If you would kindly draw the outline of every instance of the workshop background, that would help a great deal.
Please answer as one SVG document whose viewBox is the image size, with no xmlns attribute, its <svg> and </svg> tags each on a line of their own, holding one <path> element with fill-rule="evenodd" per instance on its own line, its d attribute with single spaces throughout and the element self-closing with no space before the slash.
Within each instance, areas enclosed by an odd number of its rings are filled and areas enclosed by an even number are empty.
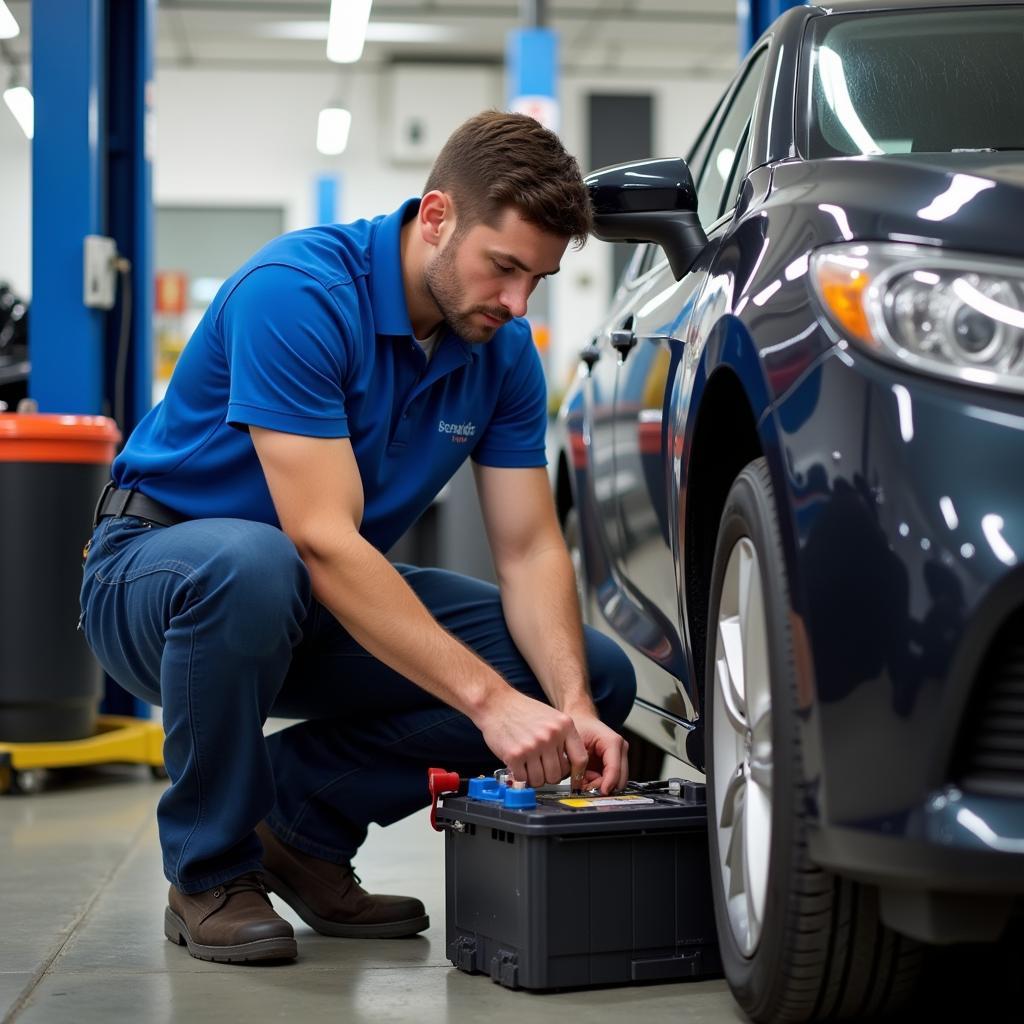
<svg viewBox="0 0 1024 1024">
<path fill-rule="evenodd" d="M 635 158 L 685 154 L 751 41 L 786 5 L 714 0 L 375 0 L 360 59 L 343 64 L 327 59 L 328 0 L 9 0 L 0 8 L 0 292 L 0 414 L 114 417 L 125 435 L 163 393 L 179 352 L 222 281 L 261 244 L 278 234 L 318 223 L 377 216 L 417 193 L 442 142 L 465 117 L 489 107 L 522 108 L 556 129 L 585 170 Z M 264 1020 L 294 1015 L 303 1020 L 553 1020 L 581 1012 L 591 1020 L 742 1020 L 722 980 L 531 997 L 452 970 L 444 946 L 443 842 L 421 814 L 371 837 L 356 863 L 368 889 L 414 892 L 425 900 L 433 925 L 425 935 L 397 942 L 335 941 L 312 934 L 285 908 L 300 937 L 301 960 L 283 971 L 246 970 L 194 960 L 164 941 L 160 926 L 165 897 L 153 811 L 163 787 L 147 709 L 105 680 L 102 712 L 125 717 L 104 765 L 45 771 L 77 759 L 52 750 L 42 768 L 20 771 L 20 794 L 0 798 L 0 1011 L 3 1022 Z M 627 258 L 627 249 L 592 240 L 582 251 L 566 253 L 562 273 L 538 290 L 528 315 L 545 365 L 553 413 Z M 68 623 L 48 624 L 40 586 L 15 550 L 30 543 L 14 528 L 60 529 L 71 518 L 22 512 L 10 476 L 0 492 L 3 606 L 0 610 L 0 705 L 4 704 L 4 662 L 24 639 L 16 604 L 60 648 Z M 462 473 L 398 547 L 398 554 L 486 577 L 492 575 L 471 483 Z M 83 280 L 83 261 L 109 259 L 108 237 L 124 261 L 107 282 Z M 92 437 L 101 476 L 114 442 Z M 43 501 L 49 485 L 33 477 L 29 484 Z"/>
</svg>

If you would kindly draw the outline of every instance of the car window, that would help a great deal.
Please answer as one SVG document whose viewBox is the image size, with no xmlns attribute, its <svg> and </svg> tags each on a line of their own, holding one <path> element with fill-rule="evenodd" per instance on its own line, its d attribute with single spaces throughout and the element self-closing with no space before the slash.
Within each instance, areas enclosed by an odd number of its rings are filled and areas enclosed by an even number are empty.
<svg viewBox="0 0 1024 1024">
<path fill-rule="evenodd" d="M 741 146 L 746 128 L 751 119 L 765 66 L 767 50 L 763 48 L 749 65 L 712 142 L 697 188 L 698 198 L 698 211 L 702 225 L 706 228 L 719 217 L 726 186 L 731 179 L 737 152 Z"/>
<path fill-rule="evenodd" d="M 642 273 L 641 266 L 647 247 L 647 243 L 626 243 L 626 256 L 624 268 L 616 283 L 616 288 L 627 286 Z M 613 243 L 621 246 L 624 243 Z"/>
<path fill-rule="evenodd" d="M 752 136 L 751 126 L 752 122 L 748 121 L 743 134 L 738 154 L 733 163 L 733 167 L 727 184 L 722 194 L 719 212 L 719 216 L 732 209 L 737 201 L 741 182 L 745 176 L 748 163 Z"/>
<path fill-rule="evenodd" d="M 665 257 L 662 247 L 652 243 L 648 243 L 645 248 L 644 252 L 637 268 L 637 277 L 644 275 Z"/>
<path fill-rule="evenodd" d="M 687 157 L 687 165 L 695 182 L 699 179 L 711 140 L 713 134 L 712 130 L 724 101 L 726 94 L 719 98 L 713 111 L 702 127 Z"/>
<path fill-rule="evenodd" d="M 808 145 L 804 148 L 810 158 L 987 149 L 1024 149 L 1024 122 L 1021 115 L 1021 98 L 1024 93 L 1024 9 L 1018 6 L 945 9 L 931 7 L 891 14 L 862 14 L 813 18 Z"/>
</svg>

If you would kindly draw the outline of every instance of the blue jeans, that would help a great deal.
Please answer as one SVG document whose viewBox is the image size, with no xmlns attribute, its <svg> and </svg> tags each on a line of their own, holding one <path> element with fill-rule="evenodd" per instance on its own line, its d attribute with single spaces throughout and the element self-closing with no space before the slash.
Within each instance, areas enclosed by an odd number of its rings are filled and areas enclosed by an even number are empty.
<svg viewBox="0 0 1024 1024">
<path fill-rule="evenodd" d="M 290 539 L 279 528 L 234 518 L 195 520 L 164 528 L 128 516 L 100 521 L 85 566 L 81 598 L 85 636 L 104 669 L 133 695 L 162 707 L 165 763 L 171 782 L 157 809 L 165 875 L 181 892 L 199 892 L 260 866 L 261 846 L 252 829 L 263 818 L 280 838 L 303 851 L 334 862 L 349 861 L 365 837 L 368 823 L 389 824 L 428 804 L 425 768 L 437 764 L 469 775 L 499 766 L 471 721 L 369 655 L 313 597 L 308 572 Z M 507 632 L 495 586 L 443 570 L 395 567 L 443 627 L 476 652 L 522 693 L 547 699 Z M 587 628 L 585 646 L 593 696 L 602 720 L 618 729 L 632 707 L 636 679 L 627 658 L 612 641 Z M 304 720 L 265 739 L 261 728 L 270 715 Z"/>
</svg>

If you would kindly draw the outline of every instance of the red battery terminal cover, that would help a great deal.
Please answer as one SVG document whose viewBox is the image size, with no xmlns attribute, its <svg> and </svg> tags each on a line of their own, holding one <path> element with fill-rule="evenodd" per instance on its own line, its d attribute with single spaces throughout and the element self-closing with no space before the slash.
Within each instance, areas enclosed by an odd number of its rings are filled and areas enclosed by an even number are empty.
<svg viewBox="0 0 1024 1024">
<path fill-rule="evenodd" d="M 466 783 L 457 773 L 438 768 L 428 768 L 428 786 L 432 801 L 430 815 L 430 825 L 436 831 L 445 831 L 442 827 L 437 824 L 436 817 L 438 797 L 446 793 L 458 793 L 465 790 Z"/>
</svg>

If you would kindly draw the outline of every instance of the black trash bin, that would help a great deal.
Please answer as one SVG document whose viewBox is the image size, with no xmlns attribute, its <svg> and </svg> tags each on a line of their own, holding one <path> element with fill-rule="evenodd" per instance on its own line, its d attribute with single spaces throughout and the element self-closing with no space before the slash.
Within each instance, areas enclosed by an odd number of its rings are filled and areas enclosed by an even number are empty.
<svg viewBox="0 0 1024 1024">
<path fill-rule="evenodd" d="M 120 435 L 112 419 L 89 416 L 0 414 L 0 741 L 12 743 L 59 741 L 84 738 L 94 733 L 103 686 L 103 674 L 78 628 L 82 549 L 91 532 L 91 520 L 97 496 L 107 479 Z"/>
</svg>

